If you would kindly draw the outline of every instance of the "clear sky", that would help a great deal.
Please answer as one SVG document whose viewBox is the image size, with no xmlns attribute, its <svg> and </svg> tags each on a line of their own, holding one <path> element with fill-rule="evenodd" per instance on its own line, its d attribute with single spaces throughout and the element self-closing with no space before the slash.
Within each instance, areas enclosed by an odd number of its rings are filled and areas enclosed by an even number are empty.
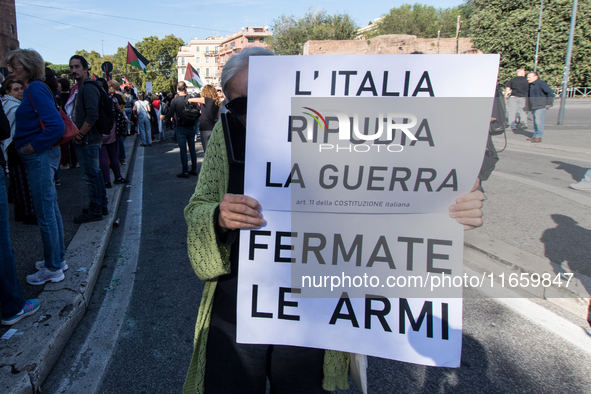
<svg viewBox="0 0 591 394">
<path fill-rule="evenodd" d="M 302 17 L 311 6 L 316 10 L 325 10 L 330 14 L 347 12 L 356 22 L 359 27 L 365 26 L 371 21 L 389 12 L 391 8 L 406 3 L 418 3 L 444 8 L 460 5 L 464 0 L 426 0 L 422 1 L 386 0 L 361 1 L 357 0 L 240 0 L 198 0 L 194 1 L 160 0 L 126 1 L 114 0 L 90 1 L 72 0 L 48 1 L 30 0 L 16 1 L 17 30 L 21 48 L 31 48 L 37 50 L 45 60 L 55 64 L 66 64 L 76 50 L 103 51 L 105 55 L 114 54 L 118 47 L 126 46 L 128 41 L 133 45 L 145 37 L 154 36 L 161 38 L 171 33 L 187 42 L 192 38 L 203 39 L 211 35 L 225 36 L 248 26 L 272 25 L 273 21 L 283 14 Z"/>
</svg>

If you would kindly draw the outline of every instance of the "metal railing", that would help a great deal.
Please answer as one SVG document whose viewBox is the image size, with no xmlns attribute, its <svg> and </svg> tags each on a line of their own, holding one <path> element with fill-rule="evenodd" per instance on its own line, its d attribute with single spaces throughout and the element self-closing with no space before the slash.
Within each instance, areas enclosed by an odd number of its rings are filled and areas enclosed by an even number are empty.
<svg viewBox="0 0 591 394">
<path fill-rule="evenodd" d="M 566 97 L 569 98 L 590 98 L 591 96 L 591 87 L 568 87 Z M 562 89 L 560 88 L 556 88 L 554 89 L 555 95 L 555 97 L 561 97 Z"/>
</svg>

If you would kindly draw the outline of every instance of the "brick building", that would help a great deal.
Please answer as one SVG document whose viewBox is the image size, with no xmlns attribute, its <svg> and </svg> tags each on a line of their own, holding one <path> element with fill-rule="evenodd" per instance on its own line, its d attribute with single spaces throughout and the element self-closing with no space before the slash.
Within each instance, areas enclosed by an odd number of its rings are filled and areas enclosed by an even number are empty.
<svg viewBox="0 0 591 394">
<path fill-rule="evenodd" d="M 460 38 L 458 42 L 453 38 L 419 38 L 413 35 L 404 35 L 394 34 L 392 35 L 384 35 L 375 37 L 369 40 L 328 40 L 308 41 L 304 44 L 303 55 L 340 54 L 409 54 L 413 52 L 418 51 L 428 54 L 452 54 L 456 53 L 456 44 L 458 48 L 457 54 L 472 48 L 472 41 L 468 38 Z"/>
<path fill-rule="evenodd" d="M 205 84 L 211 84 L 215 85 L 219 83 L 218 62 L 218 54 L 219 46 L 223 39 L 221 36 L 210 36 L 203 40 L 195 39 L 191 40 L 189 44 L 181 47 L 177 55 L 177 59 L 178 81 L 184 81 L 187 65 L 191 64 L 198 73 Z M 190 91 L 197 90 L 189 88 Z"/>
<path fill-rule="evenodd" d="M 218 73 L 220 76 L 224 65 L 232 55 L 240 52 L 244 47 L 253 46 L 267 47 L 266 40 L 272 35 L 267 26 L 262 26 L 258 27 L 247 27 L 238 32 L 232 34 L 224 38 L 220 46 L 218 56 Z"/>
<path fill-rule="evenodd" d="M 4 58 L 6 54 L 12 50 L 19 48 L 19 43 L 17 33 L 17 28 L 16 13 L 15 0 L 6 0 L 2 3 L 0 15 L 0 64 L 4 65 Z"/>
</svg>

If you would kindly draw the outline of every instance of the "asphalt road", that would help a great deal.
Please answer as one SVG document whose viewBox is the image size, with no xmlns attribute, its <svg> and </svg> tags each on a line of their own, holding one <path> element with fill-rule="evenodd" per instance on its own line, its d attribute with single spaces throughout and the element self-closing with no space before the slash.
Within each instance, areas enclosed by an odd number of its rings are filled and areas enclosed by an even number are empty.
<svg viewBox="0 0 591 394">
<path fill-rule="evenodd" d="M 86 315 L 42 389 L 44 393 L 78 392 L 71 388 L 85 379 L 95 380 L 88 392 L 107 393 L 180 393 L 191 356 L 194 326 L 203 284 L 195 276 L 186 254 L 186 228 L 182 211 L 193 192 L 197 178 L 181 179 L 174 177 L 180 170 L 177 146 L 169 140 L 143 149 L 143 179 L 134 179 L 123 197 L 119 216 L 123 220 L 136 220 L 139 243 L 136 269 L 124 278 L 117 276 L 117 267 L 128 264 L 124 252 L 131 247 L 123 229 L 131 233 L 135 227 L 123 224 L 114 230 L 107 256 Z M 551 314 L 542 319 L 511 307 L 510 302 L 466 296 L 464 308 L 462 363 L 459 369 L 427 367 L 370 357 L 368 373 L 369 393 L 554 393 L 558 392 L 589 393 L 591 385 L 591 353 L 556 334 L 558 318 Z M 494 175 L 484 186 L 488 199 L 485 206 L 486 224 L 480 231 L 540 256 L 552 256 L 588 275 L 589 266 L 585 246 L 589 245 L 591 229 L 589 209 L 559 195 L 521 182 Z M 502 153 L 497 172 L 511 175 L 566 189 L 591 163 L 566 156 L 560 159 L 551 156 L 508 150 Z M 104 334 L 91 339 L 90 333 L 96 334 L 98 328 L 118 331 L 110 354 L 102 354 L 104 373 L 100 375 L 88 367 L 104 346 Z M 132 283 L 129 300 L 114 303 L 108 298 L 124 282 Z M 566 118 L 583 125 L 590 107 L 568 112 Z M 134 204 L 135 197 L 128 203 L 136 188 L 142 188 L 141 208 Z M 572 318 L 575 328 L 584 326 L 582 321 Z M 141 209 L 139 217 L 127 213 L 134 209 Z M 119 318 L 99 320 L 110 313 Z M 587 143 L 572 141 L 574 147 Z M 355 387 L 346 393 L 360 393 Z"/>
</svg>

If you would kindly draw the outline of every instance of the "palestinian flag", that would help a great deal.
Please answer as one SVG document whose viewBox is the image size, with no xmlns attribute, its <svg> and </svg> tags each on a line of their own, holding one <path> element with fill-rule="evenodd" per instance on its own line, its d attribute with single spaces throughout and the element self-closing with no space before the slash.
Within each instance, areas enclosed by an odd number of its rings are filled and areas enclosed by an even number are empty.
<svg viewBox="0 0 591 394">
<path fill-rule="evenodd" d="M 129 64 L 144 71 L 145 74 L 146 72 L 145 68 L 150 62 L 144 57 L 128 42 L 127 55 L 127 64 Z"/>
<path fill-rule="evenodd" d="M 200 88 L 204 85 L 198 73 L 191 65 L 192 64 L 188 64 L 184 80 L 189 82 L 194 86 Z"/>
</svg>

